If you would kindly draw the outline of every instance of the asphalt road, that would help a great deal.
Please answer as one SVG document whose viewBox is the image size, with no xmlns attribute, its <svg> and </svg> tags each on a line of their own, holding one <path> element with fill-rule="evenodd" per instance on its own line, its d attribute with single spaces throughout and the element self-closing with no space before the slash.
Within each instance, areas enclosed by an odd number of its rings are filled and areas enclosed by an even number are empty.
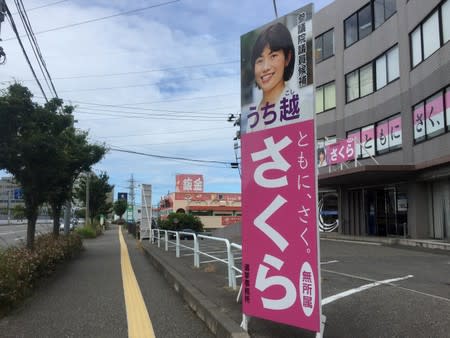
<svg viewBox="0 0 450 338">
<path fill-rule="evenodd" d="M 327 318 L 324 337 L 450 337 L 450 257 L 448 253 L 418 250 L 402 247 L 393 247 L 345 241 L 321 240 L 321 276 L 323 313 Z M 301 330 L 256 319 L 251 320 L 252 337 L 280 337 L 280 332 L 287 337 L 313 337 L 313 335 Z M 224 245 L 206 240 L 199 241 L 200 249 L 224 259 L 226 255 Z M 226 265 L 222 263 L 212 263 L 209 257 L 201 256 L 201 267 L 214 264 L 214 271 L 223 275 L 224 286 L 227 284 L 226 273 Z M 185 249 L 180 252 L 185 262 L 193 260 L 192 252 Z M 183 245 L 192 246 L 194 241 L 182 241 Z M 239 252 L 235 252 L 236 264 L 240 263 Z M 365 290 L 358 290 L 363 286 L 368 286 Z M 175 248 L 171 247 L 172 255 Z"/>
<path fill-rule="evenodd" d="M 113 228 L 98 238 L 85 241 L 86 250 L 76 259 L 57 271 L 55 275 L 43 282 L 33 296 L 25 301 L 20 307 L 9 316 L 0 320 L 0 337 L 94 337 L 98 338 L 105 337 L 111 338 L 128 336 L 127 321 L 122 281 L 119 242 L 117 228 Z M 131 262 L 155 331 L 156 337 L 212 337 L 211 333 L 201 320 L 189 309 L 174 290 L 168 287 L 164 279 L 147 260 L 136 241 L 125 235 Z"/>
<path fill-rule="evenodd" d="M 0 247 L 5 247 L 22 243 L 26 243 L 27 223 L 16 223 L 16 221 L 11 221 L 11 225 L 0 225 Z M 36 234 L 42 234 L 47 233 L 52 231 L 53 223 L 49 221 L 41 221 L 36 224 Z"/>
</svg>

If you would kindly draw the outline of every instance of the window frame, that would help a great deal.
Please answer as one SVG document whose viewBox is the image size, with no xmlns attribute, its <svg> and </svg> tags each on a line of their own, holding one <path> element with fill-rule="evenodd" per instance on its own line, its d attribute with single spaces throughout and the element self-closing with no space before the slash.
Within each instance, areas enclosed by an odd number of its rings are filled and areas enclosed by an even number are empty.
<svg viewBox="0 0 450 338">
<path fill-rule="evenodd" d="M 444 4 L 448 3 L 449 0 L 443 0 L 430 11 L 408 34 L 409 39 L 410 59 L 410 69 L 412 70 L 439 51 L 442 47 L 450 41 L 450 39 L 444 43 L 443 19 L 442 12 L 442 8 Z M 437 12 L 438 23 L 439 41 L 439 47 L 429 55 L 425 58 L 424 48 L 423 24 L 433 16 Z M 413 48 L 412 39 L 412 34 L 416 29 L 420 29 L 420 35 L 421 39 L 420 44 L 420 51 L 421 59 L 418 63 L 414 65 L 412 52 Z"/>
<path fill-rule="evenodd" d="M 325 87 L 329 86 L 333 84 L 334 84 L 335 92 L 336 93 L 336 85 L 335 80 L 333 80 L 316 87 L 315 90 L 317 93 L 317 90 L 321 89 L 322 91 L 322 111 L 315 111 L 316 114 L 318 114 L 326 112 L 332 110 L 336 108 L 336 94 L 335 95 L 335 103 L 334 107 L 326 109 L 325 110 L 326 105 L 325 96 Z"/>
<path fill-rule="evenodd" d="M 378 148 L 378 135 L 377 128 L 379 124 L 383 123 L 387 123 L 388 125 L 388 129 L 389 129 L 389 124 L 392 119 L 399 117 L 401 118 L 401 113 L 399 112 L 385 118 L 374 123 L 375 127 L 375 136 L 376 140 L 375 145 L 375 156 L 383 155 L 403 148 L 403 126 L 402 124 L 401 134 L 402 132 L 401 143 L 398 145 L 391 145 L 391 142 L 389 138 L 390 135 L 390 130 L 387 131 L 389 136 L 387 136 L 388 140 L 387 139 L 388 144 L 387 148 L 380 150 Z"/>
<path fill-rule="evenodd" d="M 357 68 L 350 71 L 344 75 L 345 89 L 345 100 L 346 104 L 347 104 L 361 98 L 368 96 L 394 82 L 400 78 L 400 62 L 398 57 L 398 66 L 399 72 L 397 77 L 389 81 L 389 64 L 387 55 L 394 49 L 399 47 L 397 43 L 389 48 L 369 62 L 366 63 Z M 372 90 L 369 94 L 361 95 L 361 85 L 360 70 L 370 64 L 372 64 Z M 347 82 L 347 76 L 353 72 L 357 72 L 358 76 L 358 86 L 359 93 L 358 97 L 348 101 Z M 377 88 L 377 68 L 376 63 L 380 58 L 384 58 L 386 66 L 385 73 L 386 79 L 386 83 L 383 87 Z"/>
<path fill-rule="evenodd" d="M 411 106 L 412 122 L 413 126 L 413 146 L 427 141 L 448 133 L 450 130 L 450 122 L 449 120 L 450 116 L 447 116 L 447 105 L 450 109 L 450 102 L 447 102 L 446 96 L 447 92 L 450 93 L 450 85 L 447 85 L 438 91 L 417 102 Z M 432 97 L 442 95 L 443 113 L 443 122 L 444 126 L 441 130 L 428 134 L 427 127 L 427 104 Z M 415 108 L 420 105 L 423 107 L 424 115 L 424 119 L 423 123 L 424 129 L 424 136 L 421 136 L 416 139 L 415 132 L 415 121 L 414 116 Z"/>
<path fill-rule="evenodd" d="M 334 27 L 333 27 L 314 38 L 316 44 L 317 39 L 321 39 L 322 50 L 321 54 L 321 58 L 319 60 L 316 56 L 315 59 L 315 63 L 317 64 L 326 60 L 334 56 L 335 54 L 335 48 Z M 330 56 L 324 57 L 324 36 L 332 31 L 332 42 L 333 40 L 332 47 L 332 52 Z M 316 45 L 315 48 L 315 52 L 316 50 Z"/>
<path fill-rule="evenodd" d="M 382 0 L 383 10 L 383 21 L 377 26 L 375 26 L 375 0 L 371 0 L 365 4 L 346 18 L 344 20 L 344 49 L 348 48 L 371 34 L 374 31 L 381 26 L 394 15 L 397 13 L 397 7 L 395 4 L 395 10 L 388 16 L 386 16 L 386 0 Z M 371 28 L 369 33 L 361 38 L 360 36 L 360 31 L 359 16 L 360 12 L 364 10 L 366 7 L 370 7 Z M 350 44 L 347 43 L 347 22 L 354 16 L 356 16 L 356 40 Z"/>
</svg>

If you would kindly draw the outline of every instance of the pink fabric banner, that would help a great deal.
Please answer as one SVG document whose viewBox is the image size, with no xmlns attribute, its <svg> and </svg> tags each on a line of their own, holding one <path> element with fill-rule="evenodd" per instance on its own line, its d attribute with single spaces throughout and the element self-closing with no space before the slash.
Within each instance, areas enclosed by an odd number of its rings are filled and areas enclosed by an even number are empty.
<svg viewBox="0 0 450 338">
<path fill-rule="evenodd" d="M 320 331 L 320 292 L 318 246 L 316 185 L 315 180 L 315 146 L 314 120 L 299 123 L 246 134 L 242 137 L 242 182 L 243 208 L 242 225 L 243 255 L 243 309 L 245 314 L 308 329 L 316 332 Z"/>
<path fill-rule="evenodd" d="M 332 144 L 326 146 L 327 161 L 328 165 L 340 164 L 355 159 L 355 142 L 352 137 L 347 139 L 338 141 L 336 143 Z"/>
</svg>

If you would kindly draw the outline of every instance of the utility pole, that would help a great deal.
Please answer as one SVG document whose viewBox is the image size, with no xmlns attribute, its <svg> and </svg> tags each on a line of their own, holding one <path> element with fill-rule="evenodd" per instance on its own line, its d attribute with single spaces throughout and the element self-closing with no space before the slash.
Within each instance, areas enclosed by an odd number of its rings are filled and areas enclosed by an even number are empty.
<svg viewBox="0 0 450 338">
<path fill-rule="evenodd" d="M 1 25 L 4 20 L 6 11 L 6 5 L 5 0 L 0 0 L 0 34 L 1 32 Z M 0 48 L 0 65 L 4 64 L 6 61 L 6 55 L 1 45 Z M 0 36 L 0 41 L 2 41 L 1 37 Z"/>
<path fill-rule="evenodd" d="M 88 226 L 89 224 L 89 186 L 90 176 L 90 172 L 88 172 L 86 176 L 86 200 L 85 221 L 85 225 Z"/>
</svg>

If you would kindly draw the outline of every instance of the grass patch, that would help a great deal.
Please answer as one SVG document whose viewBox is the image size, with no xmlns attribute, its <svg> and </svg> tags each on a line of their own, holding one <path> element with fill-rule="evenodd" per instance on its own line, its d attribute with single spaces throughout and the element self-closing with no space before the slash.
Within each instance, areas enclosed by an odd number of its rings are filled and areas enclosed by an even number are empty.
<svg viewBox="0 0 450 338">
<path fill-rule="evenodd" d="M 83 238 L 95 238 L 97 237 L 97 233 L 96 230 L 91 227 L 87 226 L 83 226 L 85 227 L 77 228 L 76 227 L 75 232 Z"/>
</svg>

